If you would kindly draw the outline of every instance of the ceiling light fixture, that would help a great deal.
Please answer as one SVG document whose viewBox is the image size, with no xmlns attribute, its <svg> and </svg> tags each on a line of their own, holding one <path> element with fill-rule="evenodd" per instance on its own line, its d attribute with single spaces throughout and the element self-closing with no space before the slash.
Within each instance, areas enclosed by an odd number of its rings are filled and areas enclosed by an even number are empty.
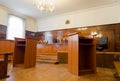
<svg viewBox="0 0 120 81">
<path fill-rule="evenodd" d="M 38 3 L 35 4 L 35 7 L 41 11 L 44 12 L 53 12 L 54 8 L 55 9 L 54 5 L 54 1 L 52 0 L 38 0 Z"/>
</svg>

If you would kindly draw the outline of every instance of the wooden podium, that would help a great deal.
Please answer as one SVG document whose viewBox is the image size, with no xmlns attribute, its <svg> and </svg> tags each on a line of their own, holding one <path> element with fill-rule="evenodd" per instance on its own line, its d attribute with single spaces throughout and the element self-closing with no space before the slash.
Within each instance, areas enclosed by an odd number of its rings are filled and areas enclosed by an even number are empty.
<svg viewBox="0 0 120 81">
<path fill-rule="evenodd" d="M 28 38 L 24 39 L 20 38 L 15 38 L 15 43 L 14 54 L 13 65 L 14 67 L 19 66 L 23 66 L 25 68 L 35 67 L 36 61 L 36 49 L 37 39 L 35 38 Z"/>
<path fill-rule="evenodd" d="M 78 75 L 92 73 L 96 73 L 96 46 L 95 39 L 91 38 L 84 37 L 80 37 L 79 34 L 75 33 L 76 34 L 72 34 L 68 36 L 68 68 L 71 73 Z"/>
<path fill-rule="evenodd" d="M 8 77 L 7 73 L 8 61 L 8 56 L 13 54 L 10 52 L 6 53 L 8 52 L 4 53 L 0 53 L 0 55 L 3 55 L 4 56 L 4 60 L 0 60 L 0 79 Z"/>
</svg>

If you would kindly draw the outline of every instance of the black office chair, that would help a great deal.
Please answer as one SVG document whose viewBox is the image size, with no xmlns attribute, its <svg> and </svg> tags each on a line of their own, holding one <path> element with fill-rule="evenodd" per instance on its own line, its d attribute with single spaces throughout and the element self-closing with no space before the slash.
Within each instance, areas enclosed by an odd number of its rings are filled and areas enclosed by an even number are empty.
<svg viewBox="0 0 120 81">
<path fill-rule="evenodd" d="M 101 37 L 99 40 L 99 42 L 96 47 L 96 51 L 97 50 L 101 51 L 108 48 L 108 37 Z"/>
</svg>

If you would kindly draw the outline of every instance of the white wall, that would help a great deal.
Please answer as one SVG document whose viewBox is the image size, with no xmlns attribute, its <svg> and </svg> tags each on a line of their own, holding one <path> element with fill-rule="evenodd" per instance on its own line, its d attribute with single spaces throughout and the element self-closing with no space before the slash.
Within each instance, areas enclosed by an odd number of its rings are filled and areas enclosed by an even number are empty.
<svg viewBox="0 0 120 81">
<path fill-rule="evenodd" d="M 26 26 L 26 30 L 27 30 L 35 32 L 37 31 L 37 20 L 33 18 L 30 17 L 26 17 L 26 21 L 25 22 Z"/>
<path fill-rule="evenodd" d="M 63 14 L 61 15 L 59 15 L 47 18 L 39 19 L 38 22 L 38 31 L 46 31 L 60 29 L 70 28 L 79 27 L 91 26 L 96 25 L 109 24 L 116 23 L 120 23 L 120 3 L 115 3 L 117 4 L 113 4 L 99 7 L 87 9 L 85 10 L 81 10 Z M 70 20 L 70 24 L 65 24 L 65 22 L 68 18 Z"/>
<path fill-rule="evenodd" d="M 0 6 L 0 24 L 4 25 L 8 25 L 7 24 L 8 13 L 7 9 L 4 8 Z"/>
<path fill-rule="evenodd" d="M 11 14 L 15 15 L 19 17 L 22 17 L 25 21 L 25 29 L 31 31 L 36 32 L 37 30 L 37 19 L 30 17 L 24 15 L 9 9 L 0 5 L 0 24 L 5 25 L 7 26 L 8 22 L 8 15 Z"/>
</svg>

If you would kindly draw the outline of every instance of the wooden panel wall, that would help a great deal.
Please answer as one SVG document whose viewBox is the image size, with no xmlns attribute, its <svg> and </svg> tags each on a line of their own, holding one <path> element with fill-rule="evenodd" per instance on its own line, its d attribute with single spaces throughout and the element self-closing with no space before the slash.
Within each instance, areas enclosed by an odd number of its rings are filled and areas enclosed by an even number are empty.
<svg viewBox="0 0 120 81">
<path fill-rule="evenodd" d="M 103 51 L 107 51 L 111 52 L 118 51 L 116 52 L 120 51 L 120 23 L 115 23 L 117 24 L 113 24 L 99 25 L 95 26 L 83 27 L 68 29 L 58 30 L 51 31 L 53 35 L 52 34 L 53 38 L 59 37 L 59 36 L 58 32 L 62 32 L 62 36 L 63 35 L 62 37 L 65 37 L 68 36 L 69 33 L 80 32 L 78 33 L 82 36 L 91 35 L 91 32 L 97 32 L 99 35 L 101 33 L 103 37 L 106 36 L 108 37 L 108 49 L 103 50 Z M 37 35 L 40 39 L 40 37 L 43 38 L 44 38 L 44 37 L 43 33 L 45 32 L 37 32 L 38 35 Z M 99 40 L 99 38 L 97 38 L 95 39 Z"/>
<path fill-rule="evenodd" d="M 6 33 L 7 27 L 4 25 L 0 25 L 0 39 L 6 39 Z"/>
<path fill-rule="evenodd" d="M 37 54 L 57 54 L 57 50 L 55 46 L 53 45 L 55 44 L 37 44 Z"/>
<path fill-rule="evenodd" d="M 57 44 L 55 45 L 57 49 L 57 51 L 65 52 L 68 51 L 68 44 Z"/>
<path fill-rule="evenodd" d="M 117 24 L 112 24 L 100 25 L 94 26 L 84 27 L 88 29 L 83 30 L 82 27 L 78 28 L 69 29 L 59 30 L 51 31 L 53 34 L 53 38 L 57 37 L 58 35 L 59 37 L 58 32 L 61 31 L 62 31 L 62 33 L 63 37 L 68 35 L 70 33 L 79 32 L 80 35 L 90 35 L 92 31 L 93 32 L 96 31 L 98 33 L 102 33 L 102 36 L 108 36 L 108 44 L 109 48 L 105 50 L 102 51 L 118 51 L 116 52 L 120 51 L 120 23 L 115 23 Z M 33 37 L 34 37 L 34 36 L 38 38 L 43 40 L 44 38 L 44 32 L 37 32 L 27 31 L 26 29 L 26 37 L 30 37 L 28 36 Z M 7 27 L 3 25 L 0 25 L 0 39 L 6 39 L 6 33 Z"/>
<path fill-rule="evenodd" d="M 115 51 L 120 51 L 120 24 L 113 25 L 115 26 Z"/>
</svg>

